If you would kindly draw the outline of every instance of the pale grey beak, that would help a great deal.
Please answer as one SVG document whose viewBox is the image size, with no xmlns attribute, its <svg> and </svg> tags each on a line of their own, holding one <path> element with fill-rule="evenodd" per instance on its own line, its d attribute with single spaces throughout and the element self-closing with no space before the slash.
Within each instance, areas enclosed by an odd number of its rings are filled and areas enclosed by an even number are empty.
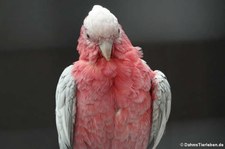
<svg viewBox="0 0 225 149">
<path fill-rule="evenodd" d="M 101 54 L 102 52 L 103 58 L 104 56 L 106 60 L 109 61 L 111 57 L 112 46 L 113 42 L 111 41 L 102 41 L 99 46 L 100 46 Z"/>
</svg>

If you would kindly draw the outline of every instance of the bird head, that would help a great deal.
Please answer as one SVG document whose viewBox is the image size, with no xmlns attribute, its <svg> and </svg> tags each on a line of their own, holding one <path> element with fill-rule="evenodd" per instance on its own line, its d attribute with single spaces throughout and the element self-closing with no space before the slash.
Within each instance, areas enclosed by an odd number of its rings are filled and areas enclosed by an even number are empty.
<svg viewBox="0 0 225 149">
<path fill-rule="evenodd" d="M 122 28 L 118 22 L 117 18 L 107 9 L 99 5 L 95 5 L 92 9 L 88 14 L 88 16 L 84 19 L 80 35 L 78 42 L 78 51 L 80 54 L 80 58 L 89 59 L 96 59 L 96 57 L 100 56 L 104 57 L 107 61 L 110 61 L 111 56 L 113 47 L 115 44 L 119 44 L 121 41 Z"/>
</svg>

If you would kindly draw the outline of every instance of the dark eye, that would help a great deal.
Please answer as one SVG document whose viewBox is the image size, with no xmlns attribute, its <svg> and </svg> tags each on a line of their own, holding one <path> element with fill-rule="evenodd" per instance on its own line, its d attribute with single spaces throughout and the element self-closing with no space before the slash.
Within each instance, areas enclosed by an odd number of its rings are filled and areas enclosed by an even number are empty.
<svg viewBox="0 0 225 149">
<path fill-rule="evenodd" d="M 90 38 L 89 34 L 87 34 L 87 38 Z"/>
<path fill-rule="evenodd" d="M 118 29 L 118 33 L 120 33 L 120 29 Z"/>
</svg>

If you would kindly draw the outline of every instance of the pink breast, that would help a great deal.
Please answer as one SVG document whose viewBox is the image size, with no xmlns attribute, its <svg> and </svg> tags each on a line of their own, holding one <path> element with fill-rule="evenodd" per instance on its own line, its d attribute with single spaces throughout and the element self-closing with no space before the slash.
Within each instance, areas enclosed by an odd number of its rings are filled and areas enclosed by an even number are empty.
<svg viewBox="0 0 225 149">
<path fill-rule="evenodd" d="M 76 70 L 73 75 L 76 79 L 77 87 L 77 94 L 76 92 L 77 102 L 76 107 L 77 107 L 75 131 L 74 138 L 75 143 L 74 147 L 77 149 L 81 148 L 83 149 L 87 148 L 96 149 L 133 149 L 145 149 L 148 144 L 151 121 L 150 122 L 151 116 L 151 99 L 148 90 L 150 90 L 150 85 L 146 84 L 150 81 L 149 72 L 143 68 L 139 69 L 137 65 L 135 71 L 133 66 L 127 66 L 126 69 L 115 62 L 112 61 L 109 68 L 104 65 L 104 67 L 93 67 L 84 62 L 75 64 Z"/>
</svg>

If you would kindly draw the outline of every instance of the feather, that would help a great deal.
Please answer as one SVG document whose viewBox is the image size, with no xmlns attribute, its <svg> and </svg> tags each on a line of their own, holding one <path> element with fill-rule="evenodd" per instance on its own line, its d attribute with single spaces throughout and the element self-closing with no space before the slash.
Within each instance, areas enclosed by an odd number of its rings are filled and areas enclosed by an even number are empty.
<svg viewBox="0 0 225 149">
<path fill-rule="evenodd" d="M 155 149 L 159 143 L 164 133 L 166 125 L 167 122 L 170 114 L 171 108 L 171 95 L 170 86 L 165 76 L 161 71 L 157 70 L 153 72 L 155 72 L 155 75 L 152 81 L 153 88 L 152 92 L 153 96 L 153 108 L 152 121 L 152 125 L 150 137 L 150 142 L 151 144 L 153 140 L 153 147 L 151 148 Z"/>
<path fill-rule="evenodd" d="M 76 108 L 75 109 L 76 100 L 75 95 L 76 87 L 74 79 L 71 73 L 72 73 L 72 65 L 70 65 L 64 70 L 59 79 L 56 90 L 56 110 L 55 108 L 56 116 L 56 125 L 58 133 L 58 138 L 60 149 L 72 149 L 73 147 L 73 126 L 75 122 L 75 118 Z"/>
</svg>

